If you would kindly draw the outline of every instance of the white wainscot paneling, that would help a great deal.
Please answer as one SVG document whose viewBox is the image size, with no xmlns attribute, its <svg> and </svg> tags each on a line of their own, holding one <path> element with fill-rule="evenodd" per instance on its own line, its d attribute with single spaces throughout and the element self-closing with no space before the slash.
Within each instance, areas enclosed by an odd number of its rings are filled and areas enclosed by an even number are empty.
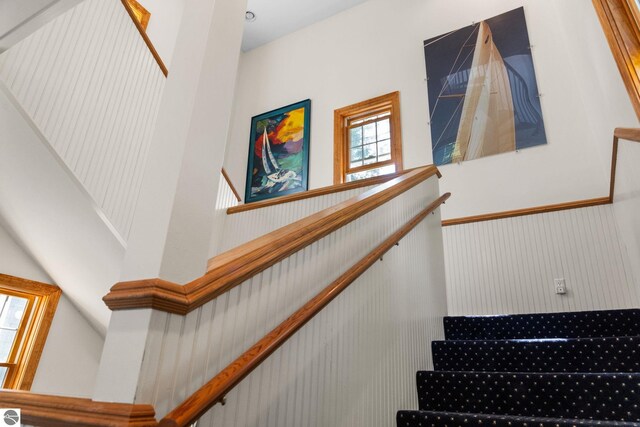
<svg viewBox="0 0 640 427">
<path fill-rule="evenodd" d="M 41 28 L 0 56 L 0 77 L 67 168 L 86 189 L 122 241 L 127 241 L 165 78 L 128 14 L 119 0 L 86 0 Z"/>
<path fill-rule="evenodd" d="M 274 427 L 331 426 L 388 426 L 393 424 L 398 408 L 416 408 L 415 371 L 432 367 L 429 349 L 430 340 L 443 338 L 442 316 L 446 315 L 446 303 L 440 210 L 426 219 L 370 269 L 228 395 L 226 406 L 216 406 L 201 418 L 199 426 L 270 426 Z M 359 219 L 302 250 L 186 316 L 173 315 L 154 311 L 136 402 L 153 403 L 160 418 L 356 262 L 438 197 L 438 180 L 433 177 Z"/>
<path fill-rule="evenodd" d="M 627 247 L 635 280 L 636 288 L 640 287 L 640 170 L 640 143 L 620 140 L 619 144 L 616 177 L 616 185 L 614 197 L 614 211 L 618 220 L 623 241 Z"/>
<path fill-rule="evenodd" d="M 228 250 L 248 241 L 310 215 L 361 194 L 375 186 L 368 186 L 360 188 L 328 194 L 316 197 L 261 208 L 227 215 L 226 221 L 220 245 L 220 251 Z M 218 253 L 212 252 L 211 257 Z"/>
<path fill-rule="evenodd" d="M 224 231 L 227 224 L 227 214 L 226 212 L 229 207 L 237 206 L 239 203 L 233 191 L 223 173 L 220 173 L 216 204 L 214 212 L 213 225 L 209 252 L 209 256 L 212 257 L 218 253 L 218 249 L 221 244 Z"/>
<path fill-rule="evenodd" d="M 443 231 L 446 263 L 448 308 L 450 315 L 473 315 L 573 311 L 637 307 L 640 302 L 640 292 L 633 284 L 628 256 L 616 223 L 612 205 L 600 206 L 445 227 Z M 567 295 L 555 295 L 554 278 L 566 278 Z"/>
</svg>

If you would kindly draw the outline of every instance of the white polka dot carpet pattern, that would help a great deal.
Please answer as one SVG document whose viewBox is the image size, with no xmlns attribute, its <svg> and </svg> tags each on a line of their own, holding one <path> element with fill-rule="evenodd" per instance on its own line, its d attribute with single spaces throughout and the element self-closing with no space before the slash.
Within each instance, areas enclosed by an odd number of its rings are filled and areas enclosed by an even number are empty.
<svg viewBox="0 0 640 427">
<path fill-rule="evenodd" d="M 397 427 L 450 427 L 475 425 L 536 427 L 595 426 L 640 426 L 640 309 L 585 312 L 532 314 L 528 315 L 448 317 L 444 319 L 446 341 L 433 341 L 432 348 L 435 371 L 420 371 L 416 374 L 419 410 L 404 410 L 397 413 Z"/>
</svg>

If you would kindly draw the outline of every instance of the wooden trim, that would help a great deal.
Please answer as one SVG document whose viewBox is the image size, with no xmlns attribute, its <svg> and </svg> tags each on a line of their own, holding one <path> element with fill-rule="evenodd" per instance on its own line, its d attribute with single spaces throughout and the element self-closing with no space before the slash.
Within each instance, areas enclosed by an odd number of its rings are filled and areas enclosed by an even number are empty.
<svg viewBox="0 0 640 427">
<path fill-rule="evenodd" d="M 193 423 L 208 411 L 215 404 L 221 402 L 230 391 L 316 315 L 405 236 L 428 215 L 436 209 L 450 197 L 450 193 L 446 193 L 428 206 L 328 286 L 250 348 L 208 382 L 163 418 L 158 425 L 162 427 L 185 427 Z"/>
<path fill-rule="evenodd" d="M 301 200 L 355 189 L 383 183 L 425 166 L 409 169 L 390 174 L 374 177 L 356 181 L 329 186 L 285 196 L 231 207 L 227 209 L 227 214 L 234 214 L 247 211 Z M 437 171 L 437 176 L 441 178 L 441 173 Z"/>
<path fill-rule="evenodd" d="M 341 108 L 334 111 L 334 184 L 344 183 L 347 174 L 357 172 L 349 168 L 348 120 L 362 116 L 366 117 L 374 112 L 390 111 L 391 155 L 392 163 L 396 165 L 396 172 L 403 170 L 402 155 L 402 137 L 400 113 L 400 93 L 397 91 Z M 359 167 L 358 170 L 368 170 L 381 167 L 385 161 Z"/>
<path fill-rule="evenodd" d="M 610 181 L 609 194 L 605 197 L 548 205 L 534 207 L 508 211 L 457 218 L 442 221 L 442 226 L 449 226 L 458 225 L 476 222 L 496 220 L 513 217 L 545 213 L 564 210 L 581 208 L 609 204 L 613 203 L 615 191 L 615 180 L 616 174 L 619 139 L 623 139 L 640 143 L 640 129 L 634 128 L 615 128 L 614 133 L 610 174 Z"/>
<path fill-rule="evenodd" d="M 164 63 L 147 35 L 145 30 L 140 23 L 136 17 L 134 12 L 131 7 L 126 0 L 120 0 L 135 25 L 148 48 L 161 70 L 165 77 L 169 76 L 168 75 L 168 71 Z"/>
<path fill-rule="evenodd" d="M 71 426 L 84 427 L 118 427 L 122 426 L 143 427 L 154 427 L 158 425 L 156 421 L 154 408 L 150 405 L 142 405 L 102 402 L 95 402 L 89 399 L 36 394 L 19 391 L 2 390 L 0 394 L 0 407 L 9 408 L 21 408 L 22 424 L 44 427 L 67 427 Z"/>
<path fill-rule="evenodd" d="M 11 369 L 4 383 L 4 387 L 22 390 L 30 390 L 36 371 L 61 294 L 60 288 L 56 286 L 7 275 L 0 274 L 0 287 L 8 292 L 14 291 L 18 296 L 29 298 L 30 302 L 24 316 L 24 329 L 16 341 L 17 345 L 12 351 L 10 360 L 16 364 L 15 369 Z"/>
<path fill-rule="evenodd" d="M 638 118 L 640 118 L 640 60 L 640 35 L 633 11 L 626 0 L 592 0 L 609 45 Z"/>
<path fill-rule="evenodd" d="M 440 174 L 435 166 L 428 166 L 414 170 L 376 187 L 362 194 L 274 231 L 217 256 L 209 260 L 208 271 L 204 276 L 183 286 L 157 279 L 118 283 L 112 287 L 111 292 L 102 299 L 112 310 L 138 308 L 151 308 L 177 314 L 185 314 L 228 291 L 269 267 L 369 212 L 431 177 Z"/>
<path fill-rule="evenodd" d="M 548 205 L 534 207 L 508 211 L 471 216 L 452 219 L 442 221 L 442 227 L 478 222 L 495 220 L 521 216 L 546 213 L 564 210 L 580 208 L 607 204 L 611 204 L 609 197 L 591 199 Z"/>
<path fill-rule="evenodd" d="M 228 185 L 231 189 L 238 202 L 241 203 L 242 201 L 240 194 L 238 192 L 232 182 L 226 171 L 223 166 L 221 170 L 221 172 Z"/>
<path fill-rule="evenodd" d="M 145 34 L 151 16 L 150 12 L 145 8 L 136 0 L 126 0 L 128 4 L 134 12 L 136 20 L 139 22 L 143 30 L 145 30 Z"/>
</svg>

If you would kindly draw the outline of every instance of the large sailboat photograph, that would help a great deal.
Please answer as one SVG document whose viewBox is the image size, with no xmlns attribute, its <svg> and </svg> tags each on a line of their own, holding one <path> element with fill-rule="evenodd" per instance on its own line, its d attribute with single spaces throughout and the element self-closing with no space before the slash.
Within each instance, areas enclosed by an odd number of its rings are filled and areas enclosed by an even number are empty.
<svg viewBox="0 0 640 427">
<path fill-rule="evenodd" d="M 512 151 L 547 143 L 523 8 L 520 8 L 425 41 L 424 46 L 428 85 L 433 158 L 436 165 L 461 162 Z"/>
</svg>

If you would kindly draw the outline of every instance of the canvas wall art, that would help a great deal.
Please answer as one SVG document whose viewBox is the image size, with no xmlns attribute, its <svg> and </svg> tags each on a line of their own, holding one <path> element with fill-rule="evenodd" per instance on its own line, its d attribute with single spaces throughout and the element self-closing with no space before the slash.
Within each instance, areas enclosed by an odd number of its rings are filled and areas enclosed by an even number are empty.
<svg viewBox="0 0 640 427">
<path fill-rule="evenodd" d="M 547 141 L 524 12 L 522 7 L 462 28 L 424 41 L 424 51 L 427 74 L 433 159 L 435 165 L 454 163 L 545 144 Z"/>
<path fill-rule="evenodd" d="M 310 112 L 311 100 L 306 100 L 253 117 L 251 123 L 248 165 L 245 195 L 245 203 L 286 195 L 308 190 L 308 177 L 310 121 Z"/>
</svg>

